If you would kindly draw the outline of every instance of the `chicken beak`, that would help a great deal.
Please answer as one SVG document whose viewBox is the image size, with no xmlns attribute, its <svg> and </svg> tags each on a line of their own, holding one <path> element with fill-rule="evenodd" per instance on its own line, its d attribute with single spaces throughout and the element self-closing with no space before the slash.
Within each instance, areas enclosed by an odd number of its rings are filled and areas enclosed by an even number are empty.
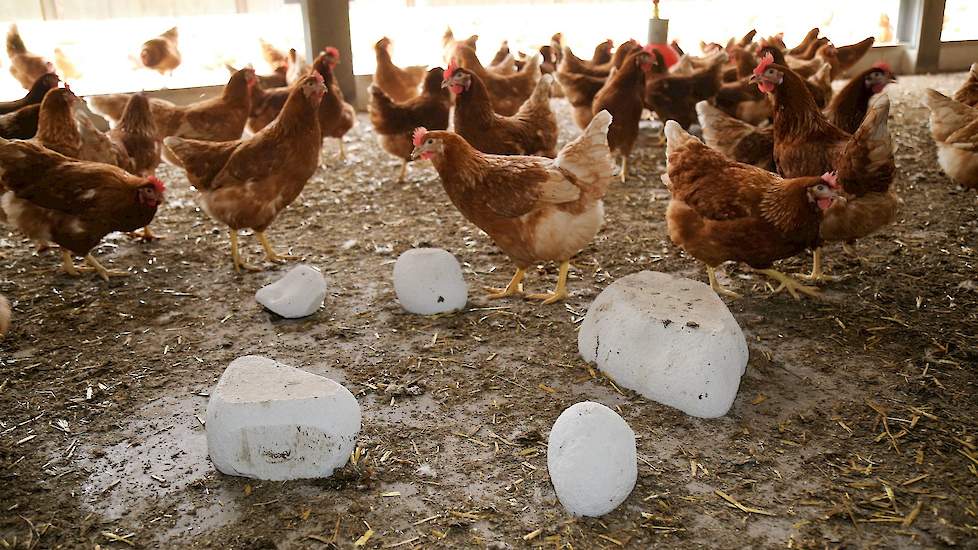
<svg viewBox="0 0 978 550">
<path fill-rule="evenodd" d="M 415 147 L 412 152 L 410 156 L 412 160 L 416 160 L 420 156 L 422 152 L 420 147 Z"/>
<path fill-rule="evenodd" d="M 451 85 L 449 80 L 443 80 L 443 81 L 441 84 L 441 88 L 443 89 L 447 88 Z"/>
</svg>

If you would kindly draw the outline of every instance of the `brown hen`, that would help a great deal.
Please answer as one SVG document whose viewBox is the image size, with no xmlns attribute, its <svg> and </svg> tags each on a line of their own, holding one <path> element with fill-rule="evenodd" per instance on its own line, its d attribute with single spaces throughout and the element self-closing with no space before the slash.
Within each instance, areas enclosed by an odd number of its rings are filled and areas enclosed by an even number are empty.
<svg viewBox="0 0 978 550">
<path fill-rule="evenodd" d="M 510 117 L 498 115 L 493 110 L 488 91 L 481 79 L 470 71 L 458 67 L 453 64 L 445 71 L 443 87 L 449 88 L 455 98 L 454 131 L 475 148 L 483 153 L 503 155 L 531 155 L 552 158 L 556 156 L 557 122 L 549 101 L 552 76 L 544 75 L 538 83 L 532 95 L 524 103 L 516 114 Z"/>
<path fill-rule="evenodd" d="M 188 178 L 200 193 L 201 206 L 210 216 L 230 228 L 231 254 L 235 270 L 260 270 L 241 261 L 238 246 L 238 229 L 249 228 L 255 231 L 269 261 L 279 262 L 289 258 L 276 253 L 264 233 L 281 211 L 295 200 L 318 167 L 322 141 L 317 112 L 326 90 L 322 77 L 316 72 L 304 78 L 295 86 L 278 119 L 249 139 L 223 142 L 201 141 L 168 136 L 164 142 L 187 172 Z"/>
</svg>

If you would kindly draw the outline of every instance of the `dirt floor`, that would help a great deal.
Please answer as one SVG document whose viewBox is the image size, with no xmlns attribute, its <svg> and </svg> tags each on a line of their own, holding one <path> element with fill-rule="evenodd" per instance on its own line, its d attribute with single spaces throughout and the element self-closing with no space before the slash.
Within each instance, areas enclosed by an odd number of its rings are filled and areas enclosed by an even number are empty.
<svg viewBox="0 0 978 550">
<path fill-rule="evenodd" d="M 0 543 L 3 548 L 514 548 L 536 546 L 576 548 L 891 548 L 978 547 L 978 272 L 978 195 L 953 187 L 937 166 L 921 97 L 924 86 L 952 91 L 964 75 L 902 78 L 890 91 L 899 172 L 895 188 L 906 203 L 897 224 L 857 244 L 861 259 L 827 248 L 829 270 L 843 280 L 827 284 L 819 301 L 770 294 L 766 281 L 730 264 L 722 280 L 746 297 L 728 304 L 748 338 L 751 359 L 732 410 L 722 419 L 698 420 L 618 388 L 586 366 L 577 353 L 576 329 L 593 297 L 616 278 L 645 269 L 671 272 L 706 281 L 702 267 L 669 242 L 663 218 L 668 196 L 659 179 L 665 160 L 653 129 L 644 129 L 629 182 L 613 185 L 606 201 L 607 221 L 594 243 L 576 258 L 566 303 L 545 307 L 516 299 L 490 303 L 479 287 L 507 283 L 514 266 L 450 205 L 431 166 L 412 166 L 407 183 L 395 183 L 399 164 L 379 150 L 365 116 L 348 138 L 349 161 L 336 161 L 336 142 L 326 144 L 322 169 L 270 230 L 272 241 L 323 270 L 331 285 L 325 308 L 311 318 L 289 322 L 261 309 L 253 293 L 288 268 L 269 266 L 265 273 L 236 275 L 231 268 L 226 231 L 200 211 L 181 171 L 163 167 L 169 200 L 152 226 L 169 238 L 147 245 L 110 235 L 95 254 L 111 267 L 131 270 L 133 276 L 105 283 L 93 277 L 71 279 L 59 272 L 56 252 L 37 254 L 16 233 L 0 235 L 0 291 L 14 303 L 15 326 L 0 347 Z M 209 390 L 234 357 L 256 353 L 336 379 L 356 394 L 364 413 L 356 461 L 325 481 L 264 482 L 220 475 L 208 462 L 203 419 Z M 627 502 L 604 518 L 575 520 L 557 503 L 546 472 L 546 435 L 561 410 L 581 400 L 597 400 L 618 410 L 639 436 L 639 480 Z M 401 251 L 418 246 L 444 247 L 460 257 L 471 289 L 469 310 L 430 319 L 406 314 L 397 306 L 391 282 L 392 264 Z M 527 288 L 547 291 L 555 281 L 555 265 L 531 272 Z M 562 143 L 575 134 L 565 102 L 555 99 L 562 121 Z M 809 256 L 781 262 L 787 272 L 808 270 Z M 247 256 L 258 261 L 261 247 L 246 236 Z"/>
</svg>

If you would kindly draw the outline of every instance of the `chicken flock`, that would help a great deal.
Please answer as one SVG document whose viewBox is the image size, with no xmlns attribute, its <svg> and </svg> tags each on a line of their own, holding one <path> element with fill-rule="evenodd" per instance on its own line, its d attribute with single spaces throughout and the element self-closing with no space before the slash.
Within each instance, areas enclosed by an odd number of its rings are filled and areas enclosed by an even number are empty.
<svg viewBox="0 0 978 550">
<path fill-rule="evenodd" d="M 847 246 L 894 222 L 901 201 L 891 189 L 896 170 L 888 124 L 890 104 L 884 89 L 896 76 L 881 62 L 857 74 L 836 94 L 831 85 L 871 50 L 873 38 L 838 48 L 815 28 L 790 49 L 779 35 L 759 39 L 754 31 L 723 45 L 700 43 L 701 55 L 688 54 L 678 45 L 600 42 L 589 59 L 577 57 L 558 33 L 536 52 L 512 52 L 505 41 L 487 66 L 477 57 L 478 35 L 458 40 L 449 29 L 443 37 L 444 67 L 399 67 L 392 62 L 392 41 L 384 36 L 375 45 L 377 68 L 369 93 L 369 117 L 382 149 L 401 160 L 401 180 L 413 160 L 429 160 L 439 175 L 447 197 L 463 216 L 484 231 L 517 266 L 508 287 L 490 290 L 492 299 L 522 294 L 525 271 L 537 262 L 556 261 L 561 267 L 554 292 L 524 295 L 550 304 L 566 297 L 569 260 L 592 241 L 605 219 L 602 200 L 615 177 L 625 181 L 642 119 L 652 115 L 661 121 L 668 168 L 661 178 L 671 194 L 666 220 L 671 240 L 705 265 L 711 286 L 722 296 L 738 296 L 719 285 L 714 270 L 726 261 L 741 262 L 776 281 L 793 296 L 818 292 L 796 279 L 823 280 L 822 245 L 836 240 Z M 234 68 L 221 96 L 182 106 L 140 93 L 87 97 L 87 106 L 110 121 L 110 132 L 97 129 L 54 63 L 29 52 L 14 25 L 6 38 L 11 73 L 28 91 L 22 99 L 0 104 L 0 221 L 31 239 L 37 247 L 60 246 L 64 273 L 95 272 L 105 279 L 118 274 L 103 267 L 90 252 L 108 232 L 141 230 L 144 238 L 154 238 L 148 226 L 165 202 L 165 185 L 154 175 L 161 160 L 184 169 L 205 213 L 228 227 L 234 270 L 256 270 L 238 252 L 238 230 L 251 229 L 272 263 L 289 259 L 275 251 L 266 233 L 280 212 L 296 199 L 318 167 L 324 138 L 342 138 L 357 122 L 333 75 L 341 54 L 328 47 L 310 64 L 263 41 L 261 50 L 273 73 L 259 76 L 252 67 Z M 978 188 L 978 63 L 953 99 L 931 90 L 926 97 L 940 165 L 956 184 Z M 175 27 L 142 45 L 141 63 L 164 74 L 180 64 Z M 558 151 L 553 97 L 566 98 L 582 134 Z M 774 269 L 775 262 L 812 250 L 812 273 L 793 278 Z M 0 331 L 6 328 L 7 316 L 0 310 Z"/>
</svg>

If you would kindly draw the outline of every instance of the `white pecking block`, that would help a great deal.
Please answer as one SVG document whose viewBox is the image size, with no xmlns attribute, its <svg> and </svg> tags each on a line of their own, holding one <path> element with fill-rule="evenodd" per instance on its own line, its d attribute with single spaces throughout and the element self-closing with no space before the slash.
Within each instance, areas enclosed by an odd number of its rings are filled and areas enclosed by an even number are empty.
<svg viewBox="0 0 978 550">
<path fill-rule="evenodd" d="M 393 275 L 395 292 L 398 300 L 404 309 L 411 313 L 429 315 L 454 311 L 464 308 L 467 301 L 467 288 L 459 262 L 452 254 L 444 250 L 435 248 L 418 248 L 405 251 L 395 262 Z"/>
<path fill-rule="evenodd" d="M 270 480 L 282 480 L 327 477 L 348 461 L 361 426 L 360 407 L 353 395 L 338 382 L 259 356 L 246 356 L 234 360 L 221 376 L 209 399 L 206 416 L 206 429 L 209 455 L 216 468 L 224 474 Z"/>
<path fill-rule="evenodd" d="M 621 504 L 633 490 L 637 479 L 637 453 L 634 433 L 622 417 L 603 404 L 587 401 L 568 407 L 555 421 L 549 437 L 547 455 L 548 471 L 558 499 L 572 515 L 596 517 L 609 513 Z"/>
<path fill-rule="evenodd" d="M 660 403 L 674 407 L 692 416 L 708 418 L 724 416 L 732 405 L 748 361 L 748 348 L 741 329 L 723 302 L 709 286 L 689 279 L 659 272 L 643 271 L 619 279 L 600 293 L 589 308 L 578 335 L 579 354 L 588 362 L 594 363 L 617 383 Z"/>
<path fill-rule="evenodd" d="M 324 277 L 318 270 L 306 265 L 297 265 L 278 280 L 258 290 L 255 297 L 260 304 L 271 311 L 285 318 L 302 318 L 313 314 L 323 305 L 327 290 L 327 285 Z"/>
</svg>

